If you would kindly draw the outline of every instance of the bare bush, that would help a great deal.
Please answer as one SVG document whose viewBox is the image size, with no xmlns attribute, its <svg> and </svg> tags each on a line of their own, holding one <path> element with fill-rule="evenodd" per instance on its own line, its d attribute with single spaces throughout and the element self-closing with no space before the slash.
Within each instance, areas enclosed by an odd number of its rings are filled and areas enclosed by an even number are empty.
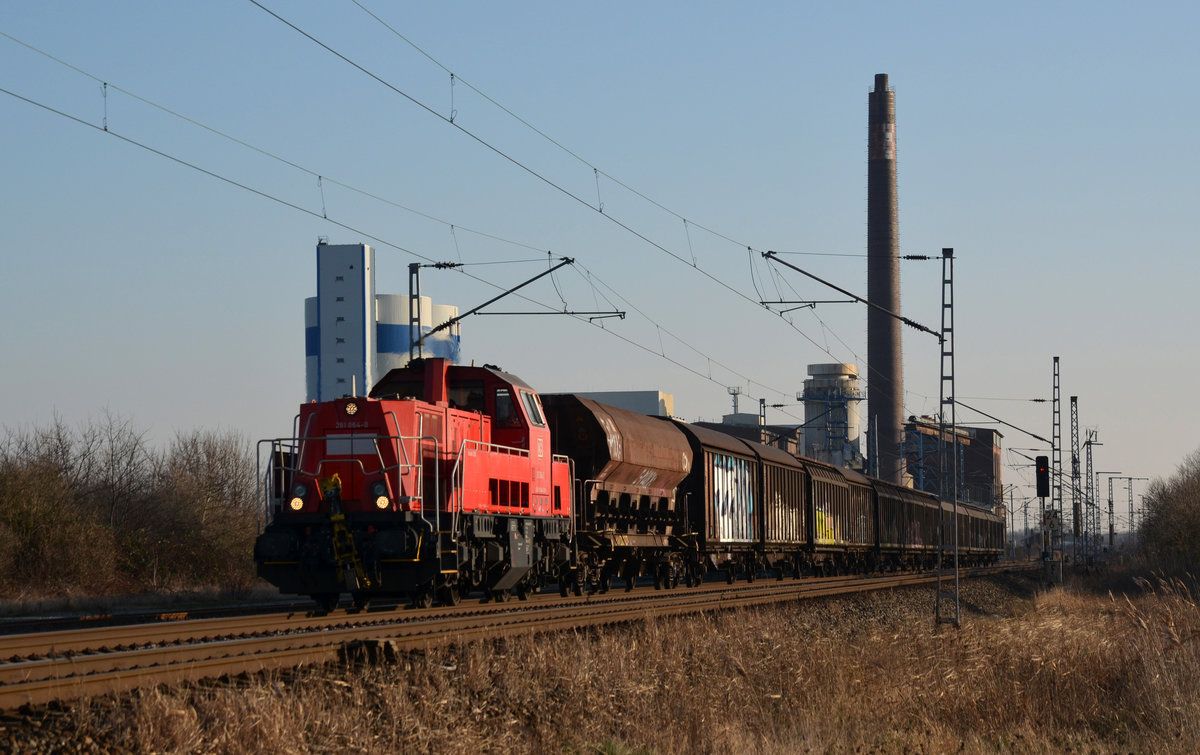
<svg viewBox="0 0 1200 755">
<path fill-rule="evenodd" d="M 248 442 L 233 433 L 194 432 L 178 435 L 164 457 L 162 478 L 159 490 L 159 514 L 170 530 L 162 533 L 170 567 L 178 577 L 192 582 L 215 583 L 231 588 L 245 588 L 253 578 L 252 548 L 257 531 L 258 514 L 255 495 L 255 463 Z"/>
<path fill-rule="evenodd" d="M 1139 529 L 1139 543 L 1146 555 L 1157 568 L 1170 572 L 1191 569 L 1200 559 L 1200 450 L 1196 450 L 1181 463 L 1174 476 L 1166 480 L 1154 479 L 1145 497 L 1146 515 Z"/>
<path fill-rule="evenodd" d="M 58 420 L 43 429 L 9 432 L 0 444 L 0 566 L 0 595 L 16 598 L 77 595 L 216 585 L 243 588 L 253 580 L 252 545 L 257 526 L 254 498 L 254 462 L 247 443 L 232 433 L 195 432 L 179 435 L 166 452 L 154 451 L 130 422 L 105 413 L 104 418 L 73 431 Z"/>
<path fill-rule="evenodd" d="M 6 452 L 0 458 L 0 521 L 9 533 L 10 568 L 3 573 L 4 587 L 10 594 L 22 596 L 48 591 L 68 594 L 82 592 L 103 592 L 111 589 L 116 582 L 114 551 L 111 532 L 97 523 L 87 508 L 80 505 L 79 493 L 67 473 L 69 458 L 62 455 L 62 447 L 43 446 L 44 456 L 16 457 Z M 23 438 L 18 447 L 35 448 L 48 436 Z"/>
</svg>

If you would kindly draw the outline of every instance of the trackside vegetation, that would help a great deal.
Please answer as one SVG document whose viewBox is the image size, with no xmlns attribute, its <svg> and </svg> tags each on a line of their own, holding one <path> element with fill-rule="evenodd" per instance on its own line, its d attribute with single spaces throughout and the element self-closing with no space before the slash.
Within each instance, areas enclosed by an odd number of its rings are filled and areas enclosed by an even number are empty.
<svg viewBox="0 0 1200 755">
<path fill-rule="evenodd" d="M 1156 479 L 1152 481 L 1144 498 L 1145 515 L 1138 529 L 1139 545 L 1152 569 L 1168 573 L 1193 572 L 1200 564 L 1200 448 L 1184 459 L 1173 476 L 1167 479 Z"/>
<path fill-rule="evenodd" d="M 46 428 L 21 431 L 9 430 L 0 441 L 0 599 L 9 601 L 170 591 L 206 587 L 243 590 L 255 579 L 251 555 L 259 513 L 255 498 L 254 461 L 249 443 L 233 433 L 197 431 L 179 434 L 163 449 L 154 449 L 129 421 L 108 416 L 74 430 L 58 420 Z"/>
</svg>

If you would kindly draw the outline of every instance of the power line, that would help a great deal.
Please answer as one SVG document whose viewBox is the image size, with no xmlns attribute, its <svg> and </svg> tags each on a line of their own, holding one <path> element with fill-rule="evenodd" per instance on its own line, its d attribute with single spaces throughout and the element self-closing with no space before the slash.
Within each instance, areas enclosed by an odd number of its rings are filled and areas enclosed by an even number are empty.
<svg viewBox="0 0 1200 755">
<path fill-rule="evenodd" d="M 104 83 L 106 94 L 108 87 L 190 124 L 226 139 L 238 145 L 263 155 L 316 178 L 319 186 L 323 179 L 361 195 L 369 197 L 435 222 L 443 224 L 449 228 L 453 238 L 455 229 L 459 228 L 484 237 L 532 250 L 542 251 L 535 246 L 462 227 L 379 196 L 361 190 L 351 185 L 332 179 L 302 165 L 170 109 L 130 91 L 114 85 L 110 85 L 99 77 L 12 36 L 0 31 L 1 35 L 71 70 L 95 81 Z M 731 368 L 692 346 L 688 342 L 671 332 L 667 331 L 671 337 L 705 359 L 711 364 L 715 363 L 722 369 L 744 380 L 747 385 L 756 385 L 782 395 L 789 395 L 788 392 L 768 386 L 739 373 Z M 413 255 L 428 262 L 434 262 L 431 258 L 420 255 L 414 251 L 386 241 L 365 232 L 357 230 L 329 218 L 323 206 L 320 214 L 299 207 L 290 203 L 282 202 L 295 209 L 301 209 L 309 214 L 361 234 L 379 243 Z M 283 201 L 243 185 L 185 162 L 177 160 L 179 162 L 248 190 L 278 201 Z M 646 313 L 635 307 L 623 297 L 619 297 L 661 332 L 665 329 Z M 81 123 L 94 127 L 91 123 L 52 109 L 45 108 Z M 508 264 L 518 261 L 492 261 L 494 262 L 469 263 L 473 265 Z M 108 129 L 107 118 L 105 118 L 103 132 L 116 134 Z M 527 299 L 530 303 L 535 303 L 554 311 L 549 305 Z M 711 375 L 706 378 L 715 383 L 725 385 L 722 381 L 714 380 Z M 126 141 L 143 146 L 125 137 L 119 137 Z M 488 281 L 483 281 L 498 288 L 500 287 Z M 31 100 L 25 100 L 33 104 L 39 104 Z M 437 266 L 443 266 L 443 263 L 433 263 Z M 163 156 L 172 157 L 164 153 L 158 152 Z M 666 360 L 679 365 L 675 360 Z M 608 288 L 615 294 L 616 289 Z M 593 278 L 589 271 L 589 281 Z M 466 276 L 478 280 L 482 280 L 471 276 Z M 656 353 L 650 349 L 646 349 L 651 353 Z M 522 295 L 517 295 L 521 298 L 527 298 Z M 703 373 L 695 372 L 702 377 Z M 664 358 L 666 353 L 660 353 Z"/>
<path fill-rule="evenodd" d="M 103 128 L 78 117 L 1 87 L 0 91 L 14 98 L 112 137 L 215 179 L 297 211 L 325 221 L 382 245 L 398 250 L 430 263 L 437 264 L 435 259 L 328 216 L 324 211 L 319 213 L 205 168 L 107 128 Z M 577 316 L 576 319 L 596 327 L 621 340 L 640 348 L 717 385 L 725 385 L 724 381 L 718 380 L 665 355 L 657 352 L 622 335 Z M 745 380 L 749 384 L 754 384 L 782 395 L 788 395 L 786 392 L 752 380 L 695 348 L 682 339 L 670 334 L 677 340 L 722 369 Z M 500 288 L 493 282 L 470 274 L 462 270 L 456 270 L 459 274 L 493 287 Z M 531 303 L 556 311 L 554 307 L 524 296 L 517 295 Z M 643 312 L 635 309 L 641 315 L 661 330 L 661 326 Z M 589 271 L 589 277 L 595 279 Z"/>
<path fill-rule="evenodd" d="M 679 262 L 694 269 L 721 287 L 738 297 L 758 307 L 763 306 L 751 297 L 728 284 L 720 277 L 687 260 L 609 213 L 605 213 L 599 202 L 595 205 L 538 172 L 470 130 L 404 91 L 255 0 L 248 1 L 286 26 L 341 60 L 448 125 L 458 130 L 482 146 L 581 205 L 595 212 L 622 229 Z M 688 222 L 684 217 L 635 190 L 576 156 L 580 160 L 591 167 L 597 176 L 603 175 L 629 191 L 678 219 Z M 834 358 L 838 358 L 785 318 L 789 326 L 816 348 Z M 704 226 L 691 222 L 695 226 L 748 250 L 752 248 Z M 438 63 L 444 70 L 450 70 Z M 426 57 L 433 58 L 422 51 Z"/>
<path fill-rule="evenodd" d="M 592 169 L 597 181 L 597 201 L 594 205 L 534 170 L 455 121 L 453 113 L 448 118 L 362 66 L 255 0 L 248 1 L 306 38 L 444 122 L 452 126 L 493 152 L 572 199 L 606 218 L 614 224 L 674 259 L 696 270 L 733 294 L 745 300 L 771 310 L 699 266 L 694 256 L 691 263 L 604 210 L 600 197 L 599 176 L 604 176 L 631 193 L 683 222 L 686 230 L 690 221 L 685 217 L 600 169 L 551 138 L 481 91 L 463 80 L 452 71 L 355 0 L 355 4 L 361 9 L 444 71 L 450 75 L 452 88 L 455 81 L 462 82 L 497 107 L 574 158 Z M 778 313 L 785 322 L 813 346 L 834 359 L 839 359 L 806 333 L 798 328 L 792 320 Z M 698 228 L 752 252 L 753 248 L 703 225 L 690 222 Z M 922 326 L 906 318 L 900 318 L 906 323 L 918 329 L 925 330 Z M 925 256 L 910 255 L 914 259 L 929 259 Z M 823 329 L 833 332 L 822 320 Z M 868 364 L 867 373 L 876 371 Z"/>
<path fill-rule="evenodd" d="M 448 119 L 436 111 L 357 63 L 280 16 L 255 0 L 250 0 L 254 5 L 345 62 L 433 115 L 455 127 L 471 138 L 522 169 L 590 209 L 606 216 L 609 220 L 625 230 L 680 262 L 687 264 L 736 295 L 761 306 L 761 302 L 756 302 L 745 294 L 729 285 L 719 278 L 700 267 L 695 259 L 694 255 L 691 263 L 679 255 L 652 240 L 632 227 L 608 214 L 604 213 L 601 207 L 595 206 L 530 168 L 512 156 L 493 146 L 483 138 L 455 123 L 453 117 Z M 412 209 L 344 183 L 330 179 L 315 171 L 310 170 L 272 153 L 229 136 L 196 121 L 185 117 L 126 91 L 113 87 L 119 91 L 171 114 L 197 126 L 205 129 L 229 139 L 241 145 L 277 160 L 317 178 L 319 186 L 326 180 L 349 190 L 398 207 L 404 210 L 448 226 L 453 237 L 456 226 L 447 222 Z M 593 169 L 598 178 L 601 174 L 610 180 L 669 214 L 680 219 L 685 224 L 685 231 L 690 224 L 707 232 L 733 243 L 739 243 L 733 239 L 717 232 L 701 224 L 689 221 L 681 215 L 671 210 L 660 203 L 650 198 L 607 173 L 596 168 L 580 157 L 532 126 L 526 121 L 513 113 L 488 96 L 460 78 L 454 79 L 454 74 L 450 72 L 453 79 L 458 81 L 468 86 L 486 99 L 554 144 Z M 300 209 L 309 214 L 328 220 L 327 214 L 324 210 L 319 214 L 304 209 L 291 203 L 285 202 L 248 186 L 190 164 L 183 163 L 200 171 L 262 196 L 269 197 L 295 209 Z M 827 354 L 832 358 L 837 359 L 832 353 L 827 346 L 822 346 L 806 333 L 798 328 L 791 318 L 783 317 L 783 313 L 779 313 L 789 326 L 816 348 Z M 502 242 L 523 246 L 530 249 L 536 249 L 534 247 L 469 229 L 463 229 Z M 816 317 L 823 330 L 834 335 L 841 343 L 853 353 L 853 349 L 848 346 L 820 317 Z M 377 239 L 382 243 L 414 255 L 419 258 L 428 260 L 429 258 L 418 254 L 412 250 Z M 98 77 L 93 76 L 52 56 L 47 56 L 67 66 L 80 73 L 101 82 Z M 45 54 L 5 33 L 6 37 L 40 53 Z M 416 48 L 439 66 L 442 65 L 418 47 Z M 661 329 L 657 324 L 643 312 L 638 311 L 643 317 Z M 177 161 L 183 162 L 168 154 L 159 152 L 161 155 Z M 336 221 L 329 221 L 339 226 L 348 228 L 350 227 Z M 394 30 L 391 30 L 407 42 L 408 40 Z M 753 251 L 751 247 L 746 246 L 748 253 Z M 704 353 L 687 345 L 699 354 Z M 721 367 L 737 374 L 722 364 Z M 358 4 L 360 8 L 369 13 L 362 5 Z M 369 14 L 382 22 L 375 14 Z M 109 85 L 104 81 L 106 92 Z M 775 391 L 762 383 L 758 384 Z M 862 256 L 860 255 L 840 255 L 844 256 Z M 676 337 L 683 344 L 687 343 Z M 120 138 L 129 141 L 125 136 Z M 373 238 L 377 238 L 367 234 L 363 234 Z M 856 354 L 855 359 L 861 361 Z M 443 66 L 443 70 L 450 71 Z M 704 355 L 711 362 L 711 358 Z M 869 364 L 867 371 L 871 371 Z M 542 307 L 547 305 L 539 303 Z M 778 393 L 784 394 L 783 390 Z"/>
</svg>

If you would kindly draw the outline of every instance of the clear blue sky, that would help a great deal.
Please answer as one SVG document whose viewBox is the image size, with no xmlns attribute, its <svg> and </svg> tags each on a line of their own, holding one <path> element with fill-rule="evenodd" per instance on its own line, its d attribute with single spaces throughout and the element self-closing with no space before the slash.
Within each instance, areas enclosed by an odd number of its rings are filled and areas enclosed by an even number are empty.
<svg viewBox="0 0 1200 755">
<path fill-rule="evenodd" d="M 499 364 L 545 391 L 658 389 L 675 394 L 678 415 L 713 420 L 731 409 L 727 386 L 742 386 L 742 408 L 793 401 L 811 362 L 866 362 L 865 311 L 857 305 L 829 305 L 780 317 L 754 303 L 762 298 L 839 298 L 803 277 L 762 262 L 761 251 L 795 252 L 786 259 L 848 289 L 865 293 L 867 95 L 876 73 L 887 72 L 896 93 L 902 253 L 933 253 L 955 247 L 958 393 L 962 400 L 1048 438 L 1051 406 L 1017 399 L 1051 398 L 1051 356 L 1062 357 L 1063 443 L 1070 442 L 1068 396 L 1078 395 L 1081 426 L 1100 433 L 1094 469 L 1163 477 L 1199 445 L 1195 328 L 1200 144 L 1197 138 L 1200 10 L 1192 3 L 755 3 L 386 3 L 362 0 L 391 30 L 350 1 L 263 3 L 387 83 L 386 87 L 248 2 L 162 3 L 7 2 L 0 23 L 0 87 L 84 121 L 86 125 L 0 93 L 0 216 L 5 234 L 0 423 L 9 428 L 41 427 L 57 416 L 74 425 L 114 412 L 163 441 L 181 429 L 233 429 L 253 438 L 285 435 L 304 392 L 303 299 L 315 293 L 315 242 L 374 244 L 381 293 L 406 293 L 411 251 L 427 259 L 500 264 L 424 274 L 422 292 L 466 309 L 545 269 L 545 250 L 580 263 L 494 309 L 627 310 L 628 318 L 593 324 L 568 317 L 473 317 L 463 323 L 464 358 Z M 937 412 L 939 358 L 934 338 L 905 329 L 906 413 Z M 940 263 L 902 262 L 903 314 L 936 330 L 940 314 Z M 163 107 L 296 164 L 297 169 L 154 108 Z M 569 154 L 501 111 L 482 92 L 579 157 Z M 1042 446 L 1018 431 L 1005 430 L 1007 447 Z M 117 137 L 135 141 L 227 179 L 214 178 Z M 769 410 L 768 422 L 792 422 L 802 410 Z M 1032 483 L 1030 469 L 1005 469 L 1008 482 Z M 13 38 L 80 69 L 66 68 Z M 983 418 L 961 409 L 960 423 Z"/>
</svg>

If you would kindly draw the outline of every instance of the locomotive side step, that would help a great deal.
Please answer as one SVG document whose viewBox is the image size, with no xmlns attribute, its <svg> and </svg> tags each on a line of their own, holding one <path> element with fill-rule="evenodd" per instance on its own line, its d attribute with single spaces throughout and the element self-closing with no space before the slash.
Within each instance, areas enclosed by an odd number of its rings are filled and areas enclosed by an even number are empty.
<svg viewBox="0 0 1200 755">
<path fill-rule="evenodd" d="M 456 540 L 452 531 L 438 531 L 438 549 L 439 567 L 442 574 L 458 574 L 458 549 Z"/>
</svg>

